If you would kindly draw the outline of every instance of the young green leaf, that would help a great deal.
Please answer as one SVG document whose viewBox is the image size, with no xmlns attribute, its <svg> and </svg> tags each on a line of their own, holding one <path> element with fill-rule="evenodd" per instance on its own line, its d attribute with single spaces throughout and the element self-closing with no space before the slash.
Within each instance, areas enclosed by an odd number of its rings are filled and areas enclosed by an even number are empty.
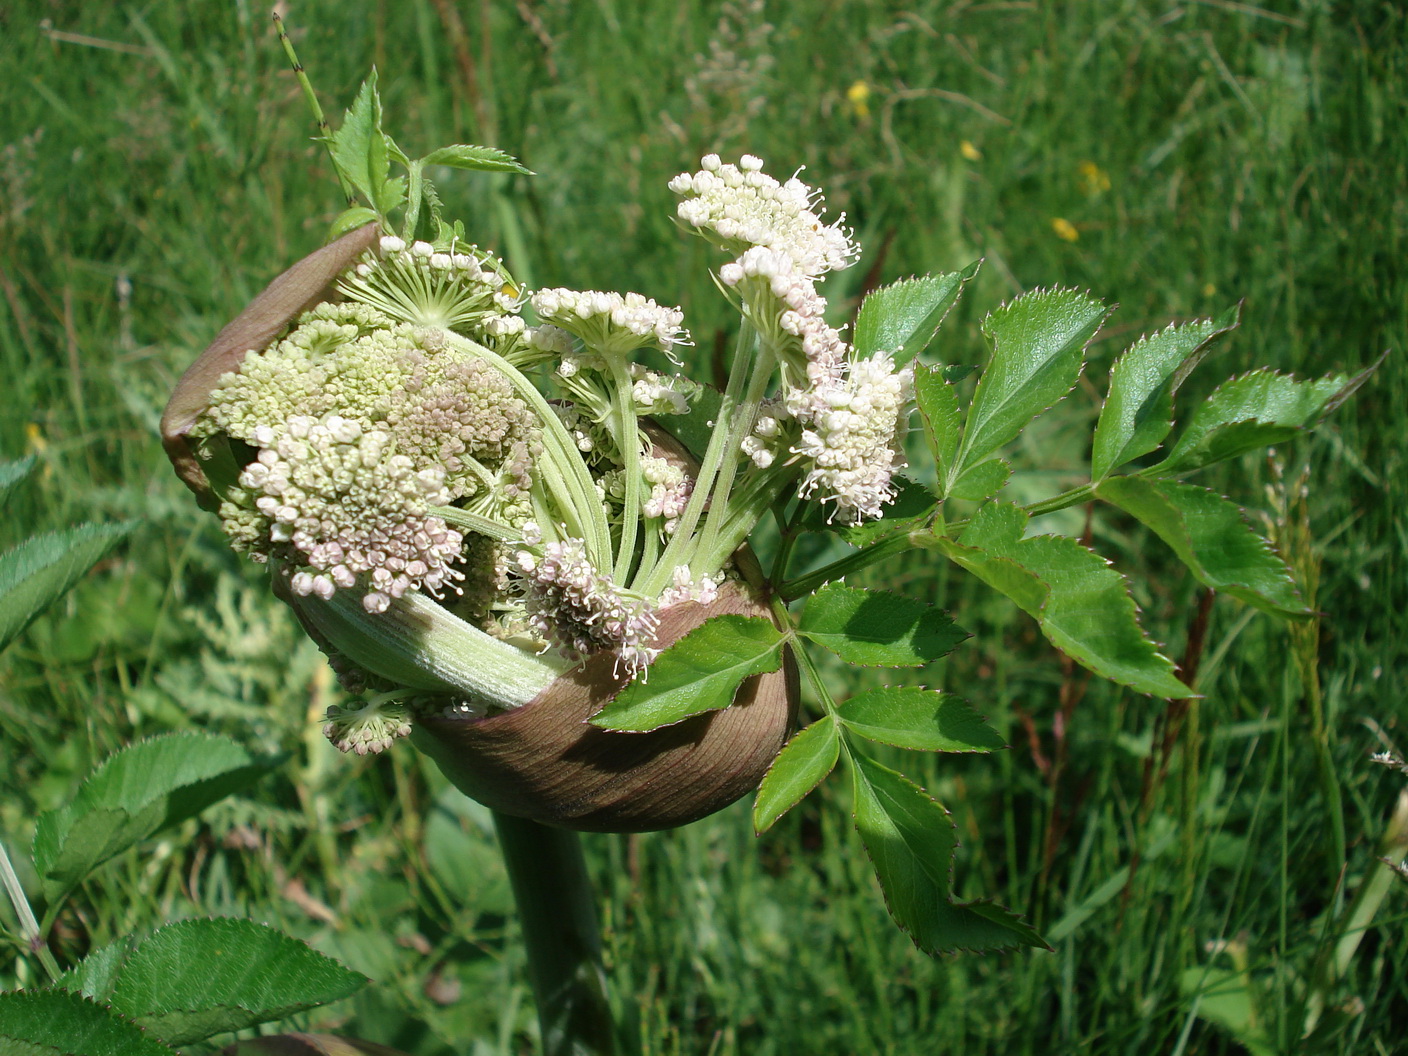
<svg viewBox="0 0 1408 1056">
<path fill-rule="evenodd" d="M 848 730 L 870 740 L 916 750 L 942 752 L 985 752 L 1006 747 L 1003 739 L 969 703 L 954 695 L 917 687 L 888 687 L 867 691 L 849 699 L 839 708 L 839 717 Z"/>
<path fill-rule="evenodd" d="M 127 937 L 97 952 L 59 980 L 60 985 L 102 1002 L 173 1044 L 185 1044 L 281 1018 L 349 996 L 367 983 L 367 978 L 273 928 L 252 921 L 236 919 L 186 920 L 161 928 L 145 938 Z"/>
<path fill-rule="evenodd" d="M 26 1056 L 30 1053 L 63 1054 L 67 1056 L 177 1056 L 176 1052 L 115 1011 L 79 994 L 59 989 L 0 993 L 0 1052 L 8 1056 Z"/>
<path fill-rule="evenodd" d="M 799 634 L 832 651 L 851 664 L 887 666 L 919 666 L 947 654 L 968 636 L 947 614 L 922 601 L 896 594 L 848 587 L 836 582 L 822 587 L 808 601 L 798 626 Z"/>
<path fill-rule="evenodd" d="M 928 446 L 935 462 L 941 489 L 949 477 L 949 468 L 955 464 L 961 438 L 962 417 L 953 383 L 946 379 L 944 368 L 920 364 L 915 369 L 915 396 Z"/>
<path fill-rule="evenodd" d="M 1173 395 L 1182 382 L 1218 339 L 1239 326 L 1240 304 L 1214 320 L 1201 320 L 1181 325 L 1171 325 L 1162 331 L 1142 338 L 1118 358 L 1111 372 L 1109 393 L 1096 426 L 1092 451 L 1092 480 L 1102 480 L 1113 469 L 1158 448 L 1172 428 Z"/>
<path fill-rule="evenodd" d="M 1347 375 L 1331 375 L 1321 379 L 1300 381 L 1264 368 L 1230 380 L 1217 389 L 1197 410 L 1163 462 L 1142 472 L 1149 477 L 1187 472 L 1249 451 L 1284 441 L 1318 422 L 1327 408 L 1350 382 Z"/>
<path fill-rule="evenodd" d="M 266 772 L 269 764 L 254 762 L 242 747 L 225 737 L 201 733 L 185 732 L 155 737 L 125 748 L 109 757 L 80 786 L 72 801 L 37 818 L 33 847 L 34 863 L 46 897 L 52 902 L 66 894 L 96 866 L 160 830 L 196 814 L 226 796 L 245 787 Z"/>
<path fill-rule="evenodd" d="M 963 949 L 974 951 L 1002 949 L 1023 945 L 1045 948 L 1045 944 L 1036 932 L 1004 908 L 990 903 L 964 903 L 952 901 L 951 866 L 956 840 L 953 824 L 944 808 L 902 775 L 856 752 L 854 773 L 855 822 L 875 869 L 892 916 L 921 950 L 934 955 Z"/>
<path fill-rule="evenodd" d="M 967 470 L 1016 437 L 1020 430 L 1035 416 L 1050 407 L 1075 385 L 1082 367 L 1084 349 L 1110 311 L 1106 306 L 1074 290 L 1039 290 L 1021 296 L 991 313 L 982 326 L 993 347 L 992 357 L 976 387 L 958 456 L 946 469 L 949 487 Z"/>
<path fill-rule="evenodd" d="M 405 178 L 390 176 L 390 163 L 393 159 L 405 164 L 405 156 L 382 128 L 382 109 L 377 86 L 377 75 L 374 69 L 363 85 L 338 130 L 328 135 L 329 152 L 338 171 L 380 216 L 384 217 L 403 202 L 405 197 Z"/>
<path fill-rule="evenodd" d="M 992 458 L 969 467 L 949 486 L 948 493 L 950 497 L 974 501 L 980 501 L 993 495 L 1005 485 L 1011 474 L 1011 465 L 1003 458 Z"/>
<path fill-rule="evenodd" d="M 1172 480 L 1150 480 L 1136 476 L 1122 476 L 1103 481 L 1096 488 L 1096 495 L 1133 515 L 1164 540 L 1202 583 L 1215 590 L 1232 595 L 1261 610 L 1288 617 L 1306 617 L 1312 614 L 1299 594 L 1289 569 L 1267 541 L 1252 530 L 1237 505 L 1208 489 Z"/>
<path fill-rule="evenodd" d="M 1173 675 L 1173 665 L 1142 632 L 1123 577 L 1104 559 L 1071 538 L 1050 535 L 1022 538 L 1029 517 L 1015 505 L 993 502 L 979 509 L 957 542 L 938 535 L 920 542 L 936 549 L 1007 596 L 1037 620 L 1044 635 L 1065 654 L 1100 675 L 1137 690 L 1172 700 L 1195 695 Z"/>
<path fill-rule="evenodd" d="M 891 353 L 897 366 L 908 363 L 925 349 L 962 291 L 964 284 L 976 274 L 982 262 L 978 260 L 962 271 L 909 279 L 875 290 L 863 300 L 855 322 L 853 343 L 859 355 L 868 356 L 882 351 Z"/>
<path fill-rule="evenodd" d="M 333 241 L 345 234 L 367 224 L 378 222 L 378 212 L 364 206 L 352 206 L 345 210 L 336 217 L 330 226 L 328 236 L 328 242 Z"/>
<path fill-rule="evenodd" d="M 840 741 L 834 718 L 828 714 L 795 734 L 771 764 L 758 790 L 752 813 L 754 830 L 761 835 L 807 795 L 833 770 L 838 758 Z"/>
<path fill-rule="evenodd" d="M 493 172 L 511 172 L 526 175 L 534 174 L 510 155 L 496 148 L 458 144 L 436 149 L 421 160 L 424 165 L 440 165 L 467 170 Z"/>
<path fill-rule="evenodd" d="M 35 465 L 35 456 L 31 454 L 21 459 L 0 463 L 0 508 L 3 508 L 15 486 L 29 475 Z"/>
<path fill-rule="evenodd" d="M 119 542 L 135 529 L 137 521 L 115 524 L 87 524 L 30 538 L 0 555 L 0 651 L 8 646 L 35 618 L 72 587 Z"/>
<path fill-rule="evenodd" d="M 627 732 L 645 732 L 675 723 L 694 715 L 727 707 L 733 700 L 739 685 L 751 676 L 777 670 L 782 662 L 782 650 L 786 639 L 770 621 L 762 617 L 726 615 L 711 618 L 667 648 L 650 664 L 644 676 L 631 683 L 590 720 L 592 724 L 605 729 Z"/>
</svg>

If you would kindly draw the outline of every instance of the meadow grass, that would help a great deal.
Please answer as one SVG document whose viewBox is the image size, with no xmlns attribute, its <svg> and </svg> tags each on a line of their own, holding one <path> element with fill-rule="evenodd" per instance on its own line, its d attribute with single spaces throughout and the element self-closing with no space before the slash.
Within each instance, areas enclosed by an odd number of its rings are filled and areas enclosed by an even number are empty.
<svg viewBox="0 0 1408 1056">
<path fill-rule="evenodd" d="M 707 279 L 708 250 L 675 231 L 666 180 L 708 152 L 760 154 L 776 172 L 802 165 L 855 227 L 867 257 L 827 291 L 842 317 L 866 285 L 986 261 L 935 350 L 947 362 L 977 362 L 981 314 L 1022 289 L 1076 285 L 1122 307 L 1092 347 L 1086 382 L 1016 450 L 1018 490 L 1078 467 L 1112 358 L 1140 333 L 1245 300 L 1243 327 L 1188 385 L 1193 397 L 1230 373 L 1265 363 L 1311 375 L 1362 369 L 1387 347 L 1397 351 L 1328 425 L 1277 452 L 1288 501 L 1264 461 L 1251 457 L 1205 480 L 1265 515 L 1297 568 L 1319 570 L 1318 640 L 1219 598 L 1200 622 L 1198 590 L 1155 540 L 1114 517 L 1094 520 L 1095 546 L 1132 574 L 1146 627 L 1178 658 L 1204 623 L 1196 707 L 1186 712 L 1091 679 L 1056 655 L 1025 620 L 925 553 L 868 575 L 939 601 L 976 637 L 923 678 L 963 693 L 1007 735 L 1011 750 L 987 757 L 904 760 L 959 824 L 958 890 L 998 896 L 1048 933 L 1054 951 L 928 959 L 890 924 L 848 816 L 849 793 L 837 780 L 758 840 L 742 805 L 670 834 L 588 838 L 616 993 L 649 1054 L 1212 1053 L 1245 1051 L 1201 1016 L 1218 1002 L 1196 994 L 1198 976 L 1243 963 L 1267 995 L 1257 1012 L 1274 1052 L 1296 1049 L 1306 974 L 1364 875 L 1403 780 L 1367 761 L 1389 739 L 1408 749 L 1408 521 L 1404 521 L 1408 329 L 1408 24 L 1393 1 L 1275 3 L 662 3 L 409 0 L 288 5 L 295 40 L 331 114 L 376 64 L 391 127 L 409 150 L 456 141 L 499 145 L 540 174 L 530 179 L 446 173 L 446 207 L 533 284 L 630 289 L 685 307 L 701 366 L 727 341 L 729 314 Z M 315 720 L 337 691 L 321 658 L 167 470 L 154 434 L 166 391 L 195 353 L 272 275 L 319 244 L 340 200 L 263 8 L 247 3 L 18 3 L 0 9 L 0 371 L 0 458 L 36 452 L 42 468 L 9 504 L 0 542 L 74 521 L 142 516 L 143 530 L 0 659 L 0 838 L 22 851 L 39 812 L 61 802 L 90 765 L 133 738 L 195 725 L 289 757 L 258 789 L 105 868 L 60 919 L 53 943 L 65 962 L 120 934 L 188 914 L 239 914 L 277 923 L 378 980 L 366 994 L 295 1022 L 385 1041 L 421 1056 L 528 1052 L 534 1026 L 509 895 L 487 818 L 408 750 L 367 762 L 335 758 Z M 1400 884 L 1381 909 L 1330 1003 L 1350 1010 L 1317 1051 L 1389 1054 L 1408 1050 L 1408 901 Z M 0 988 L 37 979 L 17 942 L 0 954 Z M 1322 697 L 1330 767 L 1319 771 L 1310 704 Z M 1333 796 L 1340 797 L 1346 848 L 1334 839 Z M 1306 468 L 1309 502 L 1293 502 Z"/>
</svg>

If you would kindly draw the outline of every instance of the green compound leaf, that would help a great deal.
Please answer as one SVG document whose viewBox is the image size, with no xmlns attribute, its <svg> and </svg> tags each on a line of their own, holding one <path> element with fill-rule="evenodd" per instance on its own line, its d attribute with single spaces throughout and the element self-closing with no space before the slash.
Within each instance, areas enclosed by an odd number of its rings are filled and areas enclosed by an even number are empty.
<svg viewBox="0 0 1408 1056">
<path fill-rule="evenodd" d="M 270 763 L 254 761 L 240 745 L 225 737 L 205 733 L 185 732 L 155 737 L 123 749 L 108 758 L 80 786 L 72 801 L 37 818 L 33 847 L 34 864 L 46 896 L 52 903 L 65 895 L 95 867 L 160 830 L 192 816 L 221 799 L 247 786 L 267 771 Z"/>
<path fill-rule="evenodd" d="M 747 678 L 779 669 L 786 638 L 767 618 L 735 615 L 713 616 L 663 651 L 648 667 L 645 678 L 631 683 L 590 720 L 593 725 L 606 729 L 626 732 L 645 732 L 675 723 L 694 715 L 727 707 L 733 700 L 739 685 Z"/>
<path fill-rule="evenodd" d="M 327 139 L 334 164 L 346 180 L 361 193 L 378 214 L 384 217 L 404 200 L 404 178 L 390 176 L 390 160 L 403 160 L 404 156 L 382 129 L 382 109 L 377 86 L 377 75 L 374 69 L 363 85 L 338 130 L 329 134 Z"/>
<path fill-rule="evenodd" d="M 1300 596 L 1290 570 L 1267 541 L 1251 529 L 1237 504 L 1207 489 L 1171 480 L 1148 480 L 1134 475 L 1103 480 L 1095 489 L 1096 495 L 1131 514 L 1162 538 L 1205 586 L 1238 598 L 1263 611 L 1289 617 L 1307 617 L 1312 614 Z"/>
<path fill-rule="evenodd" d="M 1239 325 L 1240 304 L 1214 320 L 1201 320 L 1182 325 L 1171 325 L 1164 330 L 1141 338 L 1116 361 L 1111 373 L 1109 393 L 1095 429 L 1092 453 L 1092 480 L 1102 480 L 1113 469 L 1158 448 L 1172 428 L 1173 396 L 1181 382 L 1209 352 L 1214 343 Z"/>
<path fill-rule="evenodd" d="M 82 995 L 61 990 L 0 993 L 0 1052 L 7 1056 L 27 1056 L 31 1053 L 46 1053 L 52 1056 L 173 1056 L 176 1052 L 118 1013 Z"/>
<path fill-rule="evenodd" d="M 1084 349 L 1110 311 L 1105 305 L 1077 291 L 1056 289 L 1030 292 L 993 311 L 984 322 L 983 331 L 994 346 L 992 358 L 978 383 L 969 410 L 958 458 L 946 467 L 949 488 L 964 472 L 1013 439 L 1030 420 L 1062 398 L 1077 382 L 1082 366 Z"/>
<path fill-rule="evenodd" d="M 943 368 L 921 364 L 916 366 L 914 383 L 916 401 L 928 446 L 935 463 L 941 488 L 949 475 L 948 468 L 955 464 L 961 438 L 962 417 L 955 388 L 946 377 Z"/>
<path fill-rule="evenodd" d="M 847 729 L 864 738 L 908 749 L 941 752 L 985 752 L 1006 747 L 1003 739 L 968 702 L 954 695 L 917 687 L 886 687 L 865 692 L 849 699 L 839 709 L 840 718 Z"/>
<path fill-rule="evenodd" d="M 1008 597 L 1038 621 L 1041 631 L 1059 650 L 1096 673 L 1138 691 L 1174 700 L 1196 695 L 1173 675 L 1173 665 L 1140 630 L 1136 608 L 1123 578 L 1105 559 L 1070 538 L 1050 535 L 1022 538 L 1029 517 L 1015 505 L 993 502 L 978 510 L 957 542 L 938 535 L 915 540 L 936 549 Z"/>
<path fill-rule="evenodd" d="M 1149 476 L 1188 472 L 1237 455 L 1283 441 L 1314 425 L 1353 381 L 1347 375 L 1331 375 L 1321 379 L 1301 381 L 1264 368 L 1225 382 L 1199 407 L 1163 462 L 1142 472 Z"/>
<path fill-rule="evenodd" d="M 755 832 L 760 834 L 768 829 L 807 795 L 832 771 L 838 759 L 840 740 L 834 717 L 827 715 L 795 734 L 771 764 L 758 790 L 752 814 Z"/>
<path fill-rule="evenodd" d="M 127 937 L 95 953 L 60 979 L 60 984 L 111 1006 L 171 1043 L 184 1044 L 280 1018 L 349 996 L 367 983 L 367 978 L 273 928 L 245 919 L 188 920 L 159 929 L 145 938 Z"/>
<path fill-rule="evenodd" d="M 0 650 L 4 649 L 41 613 L 70 589 L 121 540 L 135 529 L 137 521 L 110 525 L 88 524 L 30 538 L 0 555 Z"/>
<path fill-rule="evenodd" d="M 962 271 L 909 279 L 875 290 L 864 299 L 856 318 L 853 343 L 858 354 L 867 357 L 877 352 L 890 352 L 896 365 L 908 363 L 926 348 L 967 282 L 977 274 L 982 262 L 977 261 Z"/>
<path fill-rule="evenodd" d="M 945 809 L 904 776 L 858 753 L 853 753 L 854 771 L 855 822 L 876 871 L 890 913 L 921 950 L 934 955 L 962 950 L 978 951 L 1010 948 L 1023 945 L 1047 948 L 1040 936 L 1011 912 L 993 903 L 952 901 L 951 866 L 956 840 L 954 826 Z"/>
<path fill-rule="evenodd" d="M 822 587 L 809 599 L 798 626 L 799 633 L 853 664 L 885 666 L 918 666 L 944 656 L 969 636 L 947 614 L 922 601 L 896 594 L 848 587 L 836 582 Z"/>
<path fill-rule="evenodd" d="M 507 172 L 529 175 L 534 174 L 510 155 L 496 148 L 458 144 L 437 149 L 421 160 L 424 165 L 440 165 L 472 171 Z"/>
</svg>

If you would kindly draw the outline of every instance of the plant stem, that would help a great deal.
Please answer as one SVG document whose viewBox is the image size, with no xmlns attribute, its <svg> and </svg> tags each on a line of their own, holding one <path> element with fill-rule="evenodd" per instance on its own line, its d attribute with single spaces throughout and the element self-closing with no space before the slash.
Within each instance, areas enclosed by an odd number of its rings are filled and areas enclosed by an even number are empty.
<svg viewBox="0 0 1408 1056">
<path fill-rule="evenodd" d="M 522 926 L 528 958 L 529 975 L 538 1009 L 542 1056 L 592 1056 L 618 1053 L 617 1036 L 608 1000 L 592 890 L 577 833 L 494 812 L 494 819 Z"/>
<path fill-rule="evenodd" d="M 30 951 L 35 953 L 51 979 L 57 980 L 62 973 L 43 936 L 43 932 L 35 918 L 3 843 L 0 843 L 0 885 L 5 888 L 19 921 L 20 931 Z"/>
</svg>

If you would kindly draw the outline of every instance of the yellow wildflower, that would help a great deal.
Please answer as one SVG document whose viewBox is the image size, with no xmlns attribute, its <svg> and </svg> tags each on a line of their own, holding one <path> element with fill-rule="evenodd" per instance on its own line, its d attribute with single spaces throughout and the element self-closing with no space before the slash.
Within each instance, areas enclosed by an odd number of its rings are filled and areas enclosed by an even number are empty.
<svg viewBox="0 0 1408 1056">
<path fill-rule="evenodd" d="M 1079 164 L 1078 169 L 1080 187 L 1086 195 L 1094 197 L 1111 189 L 1111 181 L 1108 174 L 1095 163 L 1086 159 Z"/>
<path fill-rule="evenodd" d="M 865 80 L 861 79 L 854 82 L 846 91 L 846 98 L 850 108 L 856 117 L 863 118 L 869 115 L 868 101 L 872 93 L 871 87 Z"/>
<path fill-rule="evenodd" d="M 970 141 L 965 139 L 960 142 L 959 151 L 963 158 L 971 162 L 975 162 L 981 159 L 982 155 L 979 149 Z"/>
<path fill-rule="evenodd" d="M 1059 238 L 1073 243 L 1079 239 L 1079 232 L 1071 222 L 1061 217 L 1054 217 L 1051 221 L 1052 230 Z"/>
</svg>

